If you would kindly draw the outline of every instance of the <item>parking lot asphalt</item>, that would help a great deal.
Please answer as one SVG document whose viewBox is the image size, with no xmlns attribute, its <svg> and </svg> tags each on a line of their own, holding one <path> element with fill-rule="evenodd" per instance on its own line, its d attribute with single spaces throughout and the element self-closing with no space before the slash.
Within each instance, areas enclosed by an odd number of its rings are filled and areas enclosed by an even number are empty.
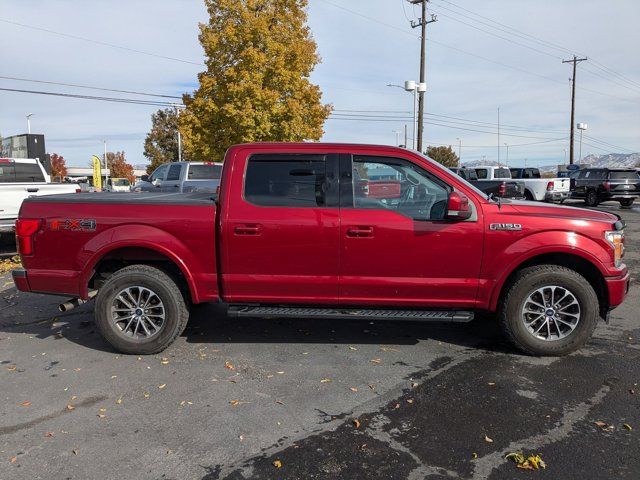
<svg viewBox="0 0 640 480">
<path fill-rule="evenodd" d="M 565 358 L 533 358 L 516 353 L 502 338 L 494 323 L 485 319 L 462 325 L 390 322 L 304 320 L 241 320 L 227 318 L 218 306 L 195 306 L 188 328 L 174 345 L 161 354 L 141 357 L 117 354 L 103 341 L 94 328 L 91 302 L 63 315 L 56 310 L 63 298 L 17 293 L 8 274 L 0 278 L 0 479 L 85 479 L 89 478 L 184 479 L 303 479 L 542 478 L 559 479 L 640 478 L 640 290 L 634 284 L 624 305 L 612 312 L 610 324 L 600 323 L 589 346 Z M 636 278 L 640 267 L 640 207 L 624 211 L 611 202 L 602 208 L 622 215 L 627 222 L 627 263 Z M 513 452 L 541 455 L 547 468 L 533 472 L 522 470 L 504 456 Z"/>
</svg>

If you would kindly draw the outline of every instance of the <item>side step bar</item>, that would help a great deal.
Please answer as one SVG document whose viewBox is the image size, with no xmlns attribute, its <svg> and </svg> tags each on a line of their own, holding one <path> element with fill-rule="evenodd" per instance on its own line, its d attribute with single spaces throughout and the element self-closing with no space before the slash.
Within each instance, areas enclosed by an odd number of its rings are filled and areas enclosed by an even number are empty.
<svg viewBox="0 0 640 480">
<path fill-rule="evenodd" d="M 472 321 L 475 313 L 467 311 L 440 311 L 418 310 L 396 310 L 356 308 L 295 307 L 281 306 L 264 306 L 230 305 L 228 309 L 228 315 L 234 317 L 267 317 L 290 318 L 319 318 L 348 319 L 352 318 L 361 319 L 402 320 L 416 320 L 440 322 L 447 322 L 466 323 Z"/>
</svg>

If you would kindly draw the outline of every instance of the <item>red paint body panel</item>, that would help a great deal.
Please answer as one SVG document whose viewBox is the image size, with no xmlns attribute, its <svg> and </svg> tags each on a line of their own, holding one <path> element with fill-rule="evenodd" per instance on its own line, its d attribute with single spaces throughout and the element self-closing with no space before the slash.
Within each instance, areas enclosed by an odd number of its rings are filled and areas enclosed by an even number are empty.
<svg viewBox="0 0 640 480">
<path fill-rule="evenodd" d="M 97 264 L 108 255 L 118 256 L 122 249 L 147 249 L 171 259 L 186 278 L 194 303 L 219 300 L 237 303 L 257 303 L 410 306 L 495 310 L 501 289 L 510 274 L 524 262 L 549 253 L 578 256 L 594 265 L 605 279 L 610 308 L 621 303 L 629 286 L 626 266 L 615 267 L 612 250 L 602 235 L 619 219 L 612 214 L 536 203 L 503 200 L 501 205 L 489 200 L 456 175 L 416 153 L 395 147 L 316 143 L 290 144 L 265 143 L 233 146 L 226 154 L 217 205 L 141 205 L 46 202 L 24 202 L 20 218 L 43 218 L 46 226 L 34 236 L 34 254 L 23 258 L 26 276 L 15 279 L 19 289 L 87 297 L 87 285 Z M 312 208 L 267 207 L 254 205 L 244 199 L 243 190 L 247 160 L 252 153 L 292 153 L 341 154 L 395 157 L 413 162 L 469 198 L 474 216 L 466 221 L 416 221 L 392 211 L 338 207 Z M 96 231 L 51 231 L 49 222 L 67 217 L 96 220 Z M 396 198 L 396 181 L 368 181 L 370 197 Z M 522 229 L 491 229 L 492 224 L 518 224 Z"/>
</svg>

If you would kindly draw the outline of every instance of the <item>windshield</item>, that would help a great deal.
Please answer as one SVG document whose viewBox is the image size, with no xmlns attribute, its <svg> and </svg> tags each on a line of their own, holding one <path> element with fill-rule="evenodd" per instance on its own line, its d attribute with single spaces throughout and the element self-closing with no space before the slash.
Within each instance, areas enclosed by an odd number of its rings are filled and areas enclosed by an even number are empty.
<svg viewBox="0 0 640 480">
<path fill-rule="evenodd" d="M 113 184 L 116 186 L 130 186 L 130 183 L 128 179 L 117 179 L 113 181 Z"/>
<path fill-rule="evenodd" d="M 421 153 L 416 151 L 411 151 L 417 154 L 428 161 L 437 168 L 446 173 L 451 174 L 452 172 L 442 165 L 429 157 Z M 459 177 L 460 181 L 464 182 L 468 188 L 474 191 L 478 195 L 482 198 L 489 200 L 489 196 L 484 192 L 479 189 L 470 183 L 466 179 Z"/>
<path fill-rule="evenodd" d="M 220 179 L 222 166 L 213 164 L 204 164 L 196 165 L 192 164 L 189 168 L 188 177 L 189 180 L 205 180 Z"/>
<path fill-rule="evenodd" d="M 612 180 L 618 180 L 631 179 L 636 180 L 640 177 L 638 174 L 638 172 L 629 170 L 630 171 L 610 171 L 609 178 Z"/>
</svg>

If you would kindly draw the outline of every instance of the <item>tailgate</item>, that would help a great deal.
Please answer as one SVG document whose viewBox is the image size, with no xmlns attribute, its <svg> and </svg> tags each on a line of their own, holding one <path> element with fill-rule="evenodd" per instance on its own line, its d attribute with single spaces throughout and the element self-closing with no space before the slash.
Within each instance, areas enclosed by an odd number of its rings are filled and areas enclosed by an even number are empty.
<svg viewBox="0 0 640 480">
<path fill-rule="evenodd" d="M 504 197 L 509 198 L 524 198 L 525 187 L 523 182 L 509 181 L 505 181 L 506 188 Z"/>
<path fill-rule="evenodd" d="M 555 178 L 549 181 L 553 183 L 553 188 L 549 191 L 556 192 L 569 192 L 571 188 L 571 178 Z"/>
</svg>

